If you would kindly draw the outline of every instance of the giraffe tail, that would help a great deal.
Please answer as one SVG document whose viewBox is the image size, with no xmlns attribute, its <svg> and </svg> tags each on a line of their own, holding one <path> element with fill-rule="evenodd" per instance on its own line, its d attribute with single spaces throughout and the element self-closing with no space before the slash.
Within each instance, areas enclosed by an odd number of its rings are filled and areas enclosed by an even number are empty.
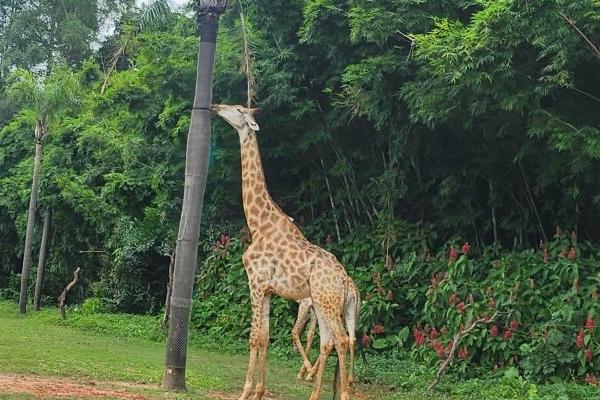
<svg viewBox="0 0 600 400">
<path fill-rule="evenodd" d="M 340 362 L 336 362 L 333 383 L 333 400 L 334 400 L 339 397 L 338 396 L 338 390 L 340 382 L 339 363 Z"/>
</svg>

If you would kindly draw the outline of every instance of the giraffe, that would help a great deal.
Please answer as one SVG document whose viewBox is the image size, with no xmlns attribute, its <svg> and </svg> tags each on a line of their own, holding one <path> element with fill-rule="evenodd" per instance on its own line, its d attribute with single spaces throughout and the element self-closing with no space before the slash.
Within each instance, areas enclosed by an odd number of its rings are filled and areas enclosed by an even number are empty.
<svg viewBox="0 0 600 400">
<path fill-rule="evenodd" d="M 295 348 L 300 352 L 303 362 L 297 377 L 299 379 L 312 380 L 317 364 L 311 366 L 308 356 L 314 339 L 314 334 L 317 322 L 311 298 L 307 298 L 300 301 L 297 318 L 292 333 Z M 349 277 L 345 302 L 346 306 L 346 311 L 343 316 L 349 336 L 349 348 L 350 352 L 348 376 L 348 385 L 351 389 L 354 379 L 353 375 L 355 356 L 356 334 L 356 325 L 358 321 L 358 317 L 360 305 L 360 294 L 353 280 Z M 306 324 L 310 319 L 310 322 L 307 334 L 307 340 L 306 345 L 303 349 L 300 336 Z"/>
<path fill-rule="evenodd" d="M 297 227 L 272 199 L 267 189 L 256 136 L 259 127 L 253 116 L 255 110 L 236 105 L 213 105 L 211 110 L 222 118 L 239 133 L 242 170 L 242 193 L 243 207 L 252 241 L 244 253 L 242 259 L 249 283 L 252 309 L 252 323 L 249 343 L 250 350 L 246 380 L 239 400 L 246 400 L 251 396 L 258 356 L 258 377 L 254 392 L 254 400 L 261 400 L 265 392 L 265 374 L 266 356 L 269 340 L 269 320 L 271 296 L 276 295 L 298 301 L 311 296 L 319 324 L 320 338 L 320 351 L 313 390 L 309 400 L 318 400 L 324 368 L 330 352 L 335 348 L 338 356 L 340 379 L 340 400 L 349 400 L 345 361 L 349 338 L 345 331 L 342 320 L 345 304 L 345 293 L 348 287 L 349 276 L 334 255 L 309 242 Z"/>
</svg>

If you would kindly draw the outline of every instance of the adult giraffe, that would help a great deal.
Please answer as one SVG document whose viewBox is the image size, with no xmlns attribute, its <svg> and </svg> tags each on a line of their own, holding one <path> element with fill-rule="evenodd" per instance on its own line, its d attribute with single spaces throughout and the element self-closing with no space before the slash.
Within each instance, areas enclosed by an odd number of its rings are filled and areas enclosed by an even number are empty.
<svg viewBox="0 0 600 400">
<path fill-rule="evenodd" d="M 213 105 L 212 110 L 233 127 L 239 135 L 241 149 L 243 206 L 252 241 L 243 256 L 243 263 L 248 277 L 252 307 L 252 321 L 249 362 L 245 384 L 240 400 L 246 400 L 251 396 L 258 355 L 258 380 L 254 392 L 256 400 L 261 400 L 265 392 L 265 374 L 266 354 L 269 341 L 269 321 L 271 296 L 276 295 L 300 301 L 311 296 L 319 324 L 321 345 L 316 378 L 310 400 L 318 400 L 325 364 L 331 350 L 335 347 L 338 357 L 340 380 L 340 400 L 349 400 L 348 387 L 345 365 L 345 358 L 349 340 L 344 328 L 342 315 L 350 314 L 355 315 L 358 302 L 346 305 L 346 296 L 350 279 L 345 270 L 334 255 L 309 242 L 289 218 L 272 199 L 267 189 L 256 136 L 259 127 L 253 117 L 254 110 L 237 105 Z"/>
</svg>

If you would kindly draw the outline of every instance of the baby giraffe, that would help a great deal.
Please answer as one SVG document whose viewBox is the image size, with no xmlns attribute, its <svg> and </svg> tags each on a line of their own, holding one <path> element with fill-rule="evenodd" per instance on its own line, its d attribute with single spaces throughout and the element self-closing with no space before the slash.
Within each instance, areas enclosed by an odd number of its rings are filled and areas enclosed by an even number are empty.
<svg viewBox="0 0 600 400">
<path fill-rule="evenodd" d="M 252 319 L 249 361 L 245 384 L 240 400 L 247 400 L 252 394 L 255 370 L 258 362 L 258 379 L 254 392 L 254 400 L 261 400 L 265 392 L 265 374 L 266 354 L 269 341 L 269 321 L 271 296 L 276 295 L 298 301 L 311 296 L 319 325 L 321 346 L 317 372 L 310 400 L 318 400 L 325 363 L 334 346 L 338 356 L 340 379 L 340 400 L 349 400 L 345 361 L 348 339 L 342 319 L 345 306 L 345 294 L 349 279 L 345 270 L 334 255 L 309 242 L 291 220 L 272 199 L 267 189 L 256 136 L 259 127 L 253 116 L 254 110 L 237 105 L 213 105 L 212 109 L 238 132 L 241 149 L 243 207 L 252 240 L 242 259 L 249 283 L 252 308 Z"/>
<path fill-rule="evenodd" d="M 305 380 L 312 380 L 315 371 L 318 366 L 318 360 L 312 367 L 308 358 L 314 338 L 314 333 L 317 321 L 312 305 L 313 305 L 312 298 L 305 298 L 299 304 L 299 308 L 297 318 L 292 333 L 294 344 L 303 359 L 303 363 L 298 374 L 297 378 L 302 379 L 306 373 Z M 348 386 L 351 388 L 354 380 L 353 373 L 355 357 L 356 331 L 356 325 L 359 317 L 360 297 L 358 289 L 353 280 L 349 277 L 348 284 L 345 296 L 345 310 L 343 316 L 349 336 L 349 347 L 350 353 L 348 377 Z M 306 346 L 303 348 L 300 337 L 305 326 L 310 319 L 310 324 L 307 333 L 307 339 Z"/>
</svg>

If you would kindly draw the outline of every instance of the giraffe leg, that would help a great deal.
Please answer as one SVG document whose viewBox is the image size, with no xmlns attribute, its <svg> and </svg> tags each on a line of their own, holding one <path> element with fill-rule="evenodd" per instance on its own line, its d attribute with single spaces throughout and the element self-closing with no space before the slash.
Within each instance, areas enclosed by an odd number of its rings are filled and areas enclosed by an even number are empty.
<svg viewBox="0 0 600 400">
<path fill-rule="evenodd" d="M 353 371 L 354 372 L 355 353 L 356 335 L 356 325 L 358 316 L 360 301 L 358 297 L 358 292 L 356 291 L 346 304 L 345 317 L 346 325 L 349 337 L 349 348 L 350 354 L 348 376 L 348 385 L 351 389 L 354 381 Z"/>
<path fill-rule="evenodd" d="M 266 358 L 269 341 L 269 328 L 270 308 L 271 296 L 265 296 L 263 300 L 262 309 L 262 317 L 261 332 L 259 344 L 258 374 L 258 381 L 255 390 L 255 396 L 254 400 L 261 400 L 266 390 L 265 382 L 266 370 Z"/>
<path fill-rule="evenodd" d="M 244 388 L 239 400 L 245 400 L 249 399 L 252 393 L 253 383 L 259 346 L 262 321 L 262 305 L 264 296 L 257 293 L 251 293 L 252 301 L 252 324 L 250 338 L 250 350 L 248 368 Z"/>
<path fill-rule="evenodd" d="M 340 290 L 332 304 L 330 296 L 321 296 L 313 294 L 314 309 L 316 311 L 319 322 L 320 333 L 327 333 L 327 343 L 333 342 L 338 356 L 340 393 L 340 400 L 349 400 L 348 385 L 348 377 L 346 374 L 345 358 L 349 340 L 342 321 L 342 311 L 345 299 Z M 324 367 L 329 353 L 327 350 L 331 351 L 331 344 L 329 348 L 321 349 L 321 355 L 319 359 L 319 364 L 315 381 L 315 385 L 311 396 L 311 400 L 316 400 L 320 389 Z M 326 331 L 322 328 L 327 327 Z"/>
<path fill-rule="evenodd" d="M 312 376 L 316 372 L 316 377 L 311 395 L 309 400 L 318 400 L 321 387 L 323 374 L 327 359 L 334 346 L 333 339 L 325 321 L 322 317 L 319 311 L 315 311 L 319 320 L 320 350 L 319 358 L 309 373 Z"/>
<path fill-rule="evenodd" d="M 300 338 L 301 333 L 307 322 L 311 308 L 312 300 L 308 299 L 305 299 L 300 302 L 300 304 L 297 317 L 296 322 L 292 331 L 292 335 L 295 348 L 298 350 L 303 360 L 303 364 L 297 376 L 300 380 L 304 376 L 304 372 L 309 368 L 311 368 L 311 365 L 308 359 L 306 352 L 303 347 Z"/>
<path fill-rule="evenodd" d="M 345 362 L 349 339 L 345 331 L 341 318 L 337 317 L 331 321 L 332 329 L 331 329 L 334 340 L 335 348 L 338 356 L 340 392 L 340 400 L 349 400 L 348 385 L 348 377 L 346 374 L 346 367 Z"/>
<path fill-rule="evenodd" d="M 314 309 L 311 308 L 310 315 L 310 323 L 309 328 L 307 334 L 307 339 L 305 351 L 306 354 L 310 354 L 310 353 L 314 339 L 315 332 L 317 323 L 317 319 L 315 314 Z M 312 380 L 313 375 L 307 373 L 306 380 Z M 305 369 L 308 372 L 314 368 L 309 367 Z M 319 360 L 317 359 L 316 364 Z"/>
</svg>

